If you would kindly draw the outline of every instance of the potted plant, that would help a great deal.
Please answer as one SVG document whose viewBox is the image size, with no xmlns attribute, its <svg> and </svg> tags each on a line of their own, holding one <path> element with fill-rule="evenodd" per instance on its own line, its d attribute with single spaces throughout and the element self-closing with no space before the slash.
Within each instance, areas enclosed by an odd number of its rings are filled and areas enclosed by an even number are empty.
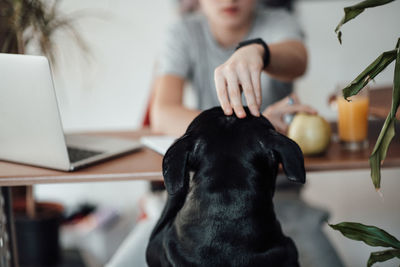
<svg viewBox="0 0 400 267">
<path fill-rule="evenodd" d="M 24 54 L 27 47 L 34 45 L 38 47 L 39 51 L 49 59 L 52 65 L 56 65 L 56 55 L 57 51 L 55 43 L 55 33 L 61 30 L 69 33 L 76 42 L 83 52 L 88 52 L 88 48 L 73 24 L 78 17 L 76 16 L 65 16 L 59 10 L 59 5 L 60 1 L 56 0 L 47 1 L 45 0 L 4 0 L 0 2 L 0 53 L 11 53 Z M 32 186 L 13 188 L 14 206 L 16 231 L 19 260 L 21 265 L 38 266 L 54 265 L 60 258 L 58 232 L 63 213 L 63 209 L 61 205 L 57 203 L 39 203 L 35 201 Z"/>
<path fill-rule="evenodd" d="M 53 202 L 37 202 L 31 197 L 31 193 L 28 193 L 28 199 L 26 202 L 21 199 L 17 199 L 13 203 L 16 233 L 16 239 L 18 251 L 18 257 L 20 266 L 54 266 L 60 261 L 61 255 L 59 241 L 59 228 L 64 216 L 64 209 L 61 204 Z M 32 192 L 32 187 L 27 187 L 28 191 Z M 30 205 L 34 205 L 33 209 Z"/>
<path fill-rule="evenodd" d="M 73 15 L 63 15 L 59 10 L 59 5 L 61 1 L 57 0 L 46 1 L 44 0 L 4 0 L 0 2 L 0 52 L 5 53 L 13 53 L 24 54 L 28 45 L 37 44 L 40 52 L 44 55 L 49 58 L 50 62 L 54 65 L 56 64 L 56 49 L 55 34 L 61 30 L 70 34 L 82 50 L 87 54 L 88 48 L 78 31 L 74 27 L 73 22 L 80 17 Z"/>
<path fill-rule="evenodd" d="M 400 39 L 399 37 L 393 50 L 384 52 L 348 85 L 343 90 L 343 97 L 346 99 L 351 96 L 358 94 L 363 88 L 392 62 L 395 61 L 394 77 L 391 109 L 386 119 L 369 160 L 371 171 L 371 176 L 374 187 L 379 193 L 381 177 L 380 167 L 386 156 L 387 151 L 391 141 L 395 134 L 396 112 L 400 103 Z M 376 246 L 387 247 L 388 249 L 371 253 L 366 266 L 372 266 L 374 263 L 386 261 L 395 257 L 400 258 L 400 241 L 385 231 L 377 227 L 353 222 L 344 222 L 334 225 L 329 225 L 334 229 L 339 231 L 345 236 L 351 239 L 361 241 L 371 246 Z M 395 0 L 365 0 L 355 5 L 344 8 L 345 15 L 338 25 L 335 30 L 338 36 L 339 42 L 342 43 L 342 33 L 340 30 L 343 25 L 356 17 L 366 9 L 387 4 Z"/>
</svg>

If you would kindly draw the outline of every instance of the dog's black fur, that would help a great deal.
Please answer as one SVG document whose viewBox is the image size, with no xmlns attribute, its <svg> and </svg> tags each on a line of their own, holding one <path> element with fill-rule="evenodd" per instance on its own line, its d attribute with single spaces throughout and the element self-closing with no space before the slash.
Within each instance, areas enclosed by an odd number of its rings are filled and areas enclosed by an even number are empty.
<svg viewBox="0 0 400 267">
<path fill-rule="evenodd" d="M 284 266 L 298 266 L 298 256 L 296 248 L 292 240 L 284 235 L 274 213 L 272 198 L 275 190 L 275 184 L 279 163 L 282 163 L 283 169 L 289 179 L 296 182 L 305 183 L 304 161 L 301 151 L 295 142 L 278 133 L 266 118 L 252 116 L 246 107 L 247 118 L 239 119 L 234 116 L 225 116 L 221 108 L 217 107 L 203 112 L 191 123 L 185 134 L 170 147 L 163 160 L 163 172 L 165 185 L 168 193 L 168 200 L 160 218 L 152 232 L 146 253 L 147 262 L 150 267 L 159 266 L 269 266 L 277 267 Z"/>
</svg>

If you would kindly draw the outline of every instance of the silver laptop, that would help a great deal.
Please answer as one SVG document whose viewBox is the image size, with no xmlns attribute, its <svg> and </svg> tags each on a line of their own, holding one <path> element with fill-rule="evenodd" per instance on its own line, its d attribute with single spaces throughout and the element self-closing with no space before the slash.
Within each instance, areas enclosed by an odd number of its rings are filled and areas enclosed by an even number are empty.
<svg viewBox="0 0 400 267">
<path fill-rule="evenodd" d="M 0 53 L 0 160 L 4 160 L 66 171 L 70 171 L 83 166 L 138 149 L 142 146 L 139 141 L 84 135 L 64 135 L 49 63 L 46 57 L 39 56 L 17 55 Z"/>
</svg>

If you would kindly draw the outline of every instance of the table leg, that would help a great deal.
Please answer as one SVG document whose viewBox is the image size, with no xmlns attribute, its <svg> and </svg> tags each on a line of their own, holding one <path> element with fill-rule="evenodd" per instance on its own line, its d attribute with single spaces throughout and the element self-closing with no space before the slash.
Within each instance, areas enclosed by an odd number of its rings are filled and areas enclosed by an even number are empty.
<svg viewBox="0 0 400 267">
<path fill-rule="evenodd" d="M 10 187 L 0 187 L 0 266 L 9 267 L 18 267 L 18 261 L 15 237 L 15 231 L 12 208 L 11 189 Z"/>
</svg>

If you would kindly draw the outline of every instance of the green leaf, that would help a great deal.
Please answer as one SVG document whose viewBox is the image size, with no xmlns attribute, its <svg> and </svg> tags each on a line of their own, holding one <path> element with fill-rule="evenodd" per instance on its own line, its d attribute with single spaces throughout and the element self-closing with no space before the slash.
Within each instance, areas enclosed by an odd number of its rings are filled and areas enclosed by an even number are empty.
<svg viewBox="0 0 400 267">
<path fill-rule="evenodd" d="M 342 90 L 344 98 L 348 101 L 348 97 L 355 95 L 363 88 L 367 85 L 370 80 L 371 80 L 382 71 L 393 61 L 396 60 L 397 50 L 390 50 L 392 51 L 387 51 L 383 53 L 377 58 L 360 74 L 348 85 Z"/>
<path fill-rule="evenodd" d="M 380 187 L 381 175 L 380 171 L 381 165 L 386 157 L 386 155 L 389 145 L 395 134 L 395 123 L 396 119 L 391 117 L 390 113 L 386 119 L 383 127 L 380 133 L 372 153 L 369 159 L 369 162 L 371 170 L 371 176 L 374 187 L 378 190 Z"/>
<path fill-rule="evenodd" d="M 380 188 L 381 175 L 380 171 L 381 169 L 381 165 L 386 157 L 387 151 L 391 141 L 395 135 L 396 113 L 400 103 L 400 41 L 400 37 L 396 46 L 397 51 L 397 55 L 394 74 L 394 85 L 392 95 L 392 103 L 391 110 L 386 119 L 384 124 L 369 160 L 371 171 L 371 177 L 374 185 L 376 189 Z"/>
<path fill-rule="evenodd" d="M 329 224 L 330 227 L 341 232 L 346 237 L 354 240 L 361 241 L 371 246 L 391 247 L 393 248 L 400 249 L 400 241 L 385 231 L 381 229 L 374 226 L 370 226 L 358 223 L 350 222 L 343 222 L 335 225 Z"/>
<path fill-rule="evenodd" d="M 339 42 L 342 43 L 341 38 L 342 33 L 341 33 L 340 29 L 342 25 L 353 19 L 363 12 L 366 8 L 369 8 L 384 5 L 394 1 L 395 0 L 365 0 L 355 5 L 347 7 L 344 8 L 345 15 L 344 16 L 337 26 L 335 30 L 335 31 L 338 35 Z"/>
<path fill-rule="evenodd" d="M 383 262 L 391 259 L 395 257 L 399 258 L 400 260 L 400 250 L 398 249 L 390 249 L 388 250 L 380 251 L 371 253 L 367 263 L 367 267 L 371 267 L 374 263 L 379 262 Z"/>
<path fill-rule="evenodd" d="M 391 114 L 394 118 L 396 115 L 396 113 L 400 103 L 400 38 L 399 38 L 396 46 L 397 52 L 397 56 L 395 65 L 394 76 L 394 86 L 392 96 L 392 101 Z"/>
</svg>

